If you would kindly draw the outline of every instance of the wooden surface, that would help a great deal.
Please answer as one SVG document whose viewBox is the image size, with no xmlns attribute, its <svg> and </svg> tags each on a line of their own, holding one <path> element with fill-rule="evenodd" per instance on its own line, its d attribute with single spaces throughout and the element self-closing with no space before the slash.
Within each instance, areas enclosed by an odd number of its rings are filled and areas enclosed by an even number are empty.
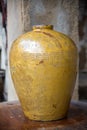
<svg viewBox="0 0 87 130">
<path fill-rule="evenodd" d="M 87 104 L 85 103 L 78 102 L 78 103 L 75 102 L 71 104 L 67 118 L 62 120 L 57 121 L 45 122 L 40 122 L 28 120 L 24 115 L 20 105 L 18 102 L 7 102 L 5 103 L 0 103 L 0 130 L 87 130 Z"/>
</svg>

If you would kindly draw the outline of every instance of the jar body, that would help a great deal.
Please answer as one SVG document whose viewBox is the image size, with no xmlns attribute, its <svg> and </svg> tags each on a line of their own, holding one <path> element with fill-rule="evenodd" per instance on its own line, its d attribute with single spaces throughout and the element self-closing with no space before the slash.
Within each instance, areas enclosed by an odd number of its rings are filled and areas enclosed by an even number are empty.
<svg viewBox="0 0 87 130">
<path fill-rule="evenodd" d="M 13 81 L 15 87 L 23 109 L 25 114 L 29 119 L 47 121 L 60 119 L 65 117 L 67 114 L 72 94 L 75 84 L 77 68 L 77 49 L 72 40 L 65 35 L 49 29 L 43 28 L 44 29 L 37 28 L 32 31 L 21 36 L 13 43 L 10 53 L 10 68 Z"/>
</svg>

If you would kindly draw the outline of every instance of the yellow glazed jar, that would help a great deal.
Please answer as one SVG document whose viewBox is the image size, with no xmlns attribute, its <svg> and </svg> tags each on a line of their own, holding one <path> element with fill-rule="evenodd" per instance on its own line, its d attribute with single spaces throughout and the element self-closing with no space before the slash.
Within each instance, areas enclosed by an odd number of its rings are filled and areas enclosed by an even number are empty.
<svg viewBox="0 0 87 130">
<path fill-rule="evenodd" d="M 22 106 L 25 116 L 26 116 L 30 119 L 35 120 L 47 121 L 61 119 L 65 117 L 66 117 L 68 110 L 72 94 L 75 84 L 77 69 L 77 49 L 73 41 L 67 36 L 61 33 L 54 31 L 53 30 L 53 26 L 51 25 L 36 25 L 38 26 L 33 26 L 33 31 L 27 33 L 21 36 L 16 40 L 14 42 L 11 48 L 10 55 L 10 68 L 13 81 L 15 87 Z"/>
</svg>

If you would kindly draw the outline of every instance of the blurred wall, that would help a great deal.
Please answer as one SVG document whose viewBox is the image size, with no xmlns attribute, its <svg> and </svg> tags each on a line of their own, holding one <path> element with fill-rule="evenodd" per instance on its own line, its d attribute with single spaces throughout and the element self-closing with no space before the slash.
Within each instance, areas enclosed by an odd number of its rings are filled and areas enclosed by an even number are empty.
<svg viewBox="0 0 87 130">
<path fill-rule="evenodd" d="M 10 48 L 12 44 L 12 43 L 17 37 L 23 33 L 22 24 L 23 26 L 22 19 L 22 1 L 20 0 L 8 0 L 7 3 L 7 31 L 8 47 L 8 63 L 6 71 L 6 84 L 5 82 L 7 89 L 8 87 L 8 100 L 16 100 L 18 99 L 14 88 L 13 83 L 11 79 L 9 67 L 9 54 Z"/>
<path fill-rule="evenodd" d="M 80 61 L 79 64 L 80 62 L 79 67 L 79 99 L 82 100 L 87 101 L 87 0 L 79 0 L 79 52 L 80 50 L 79 57 L 80 57 L 79 60 Z"/>
</svg>

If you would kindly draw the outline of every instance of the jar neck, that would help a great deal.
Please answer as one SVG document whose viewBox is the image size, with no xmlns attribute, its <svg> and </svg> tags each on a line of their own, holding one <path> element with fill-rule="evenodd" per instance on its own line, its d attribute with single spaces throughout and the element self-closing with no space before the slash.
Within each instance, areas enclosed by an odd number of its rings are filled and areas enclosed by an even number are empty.
<svg viewBox="0 0 87 130">
<path fill-rule="evenodd" d="M 53 30 L 53 25 L 34 25 L 33 28 L 33 30 L 42 29 L 48 29 Z"/>
</svg>

